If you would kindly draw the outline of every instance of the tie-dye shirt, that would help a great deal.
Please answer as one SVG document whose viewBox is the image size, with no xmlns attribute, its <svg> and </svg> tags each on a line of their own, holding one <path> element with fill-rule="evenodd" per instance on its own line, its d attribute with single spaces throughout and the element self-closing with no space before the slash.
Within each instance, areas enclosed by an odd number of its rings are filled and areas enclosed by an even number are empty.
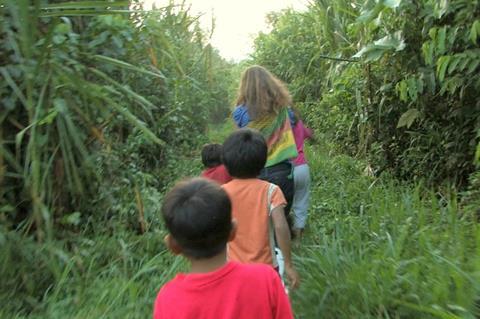
<svg viewBox="0 0 480 319">
<path fill-rule="evenodd" d="M 274 114 L 270 116 L 265 116 L 257 120 L 251 121 L 245 106 L 238 106 L 233 113 L 233 117 L 238 127 L 249 127 L 258 130 L 264 137 L 267 143 L 268 150 L 267 161 L 265 167 L 270 167 L 290 159 L 296 158 L 298 154 L 292 129 L 290 111 L 288 108 L 282 108 L 278 114 Z"/>
</svg>

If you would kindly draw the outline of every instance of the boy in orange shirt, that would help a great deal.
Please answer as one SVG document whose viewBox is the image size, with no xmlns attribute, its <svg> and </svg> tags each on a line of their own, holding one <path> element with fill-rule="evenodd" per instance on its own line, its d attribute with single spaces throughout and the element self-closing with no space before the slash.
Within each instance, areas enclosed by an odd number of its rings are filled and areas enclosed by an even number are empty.
<svg viewBox="0 0 480 319">
<path fill-rule="evenodd" d="M 280 188 L 276 185 L 256 178 L 264 167 L 267 157 L 267 146 L 263 136 L 259 133 L 250 129 L 241 129 L 228 136 L 223 145 L 223 160 L 226 167 L 233 180 L 222 186 L 230 197 L 232 204 L 232 217 L 237 220 L 237 228 L 236 237 L 229 243 L 228 256 L 230 260 L 238 261 L 244 263 L 262 263 L 269 264 L 278 269 L 275 253 L 275 238 L 284 258 L 285 272 L 292 288 L 297 288 L 299 281 L 299 276 L 291 261 L 291 244 L 289 227 L 284 212 L 286 201 Z"/>
</svg>

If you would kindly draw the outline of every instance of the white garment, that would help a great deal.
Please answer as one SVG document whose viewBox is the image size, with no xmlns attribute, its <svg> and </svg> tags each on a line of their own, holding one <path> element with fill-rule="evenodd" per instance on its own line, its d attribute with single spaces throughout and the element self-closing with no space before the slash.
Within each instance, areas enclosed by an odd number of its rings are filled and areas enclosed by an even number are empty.
<svg viewBox="0 0 480 319">
<path fill-rule="evenodd" d="M 301 229 L 305 228 L 308 213 L 310 197 L 310 185 L 311 181 L 310 176 L 310 172 L 308 164 L 302 164 L 294 167 L 294 196 L 293 200 L 292 209 L 294 216 L 294 228 Z"/>
</svg>

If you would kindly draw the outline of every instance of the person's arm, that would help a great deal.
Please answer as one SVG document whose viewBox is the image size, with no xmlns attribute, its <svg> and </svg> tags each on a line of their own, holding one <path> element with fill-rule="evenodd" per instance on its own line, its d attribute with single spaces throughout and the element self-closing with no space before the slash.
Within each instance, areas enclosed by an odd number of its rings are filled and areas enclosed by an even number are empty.
<svg viewBox="0 0 480 319">
<path fill-rule="evenodd" d="M 313 130 L 305 126 L 303 122 L 301 121 L 300 121 L 302 126 L 303 134 L 305 138 L 305 140 L 307 139 L 309 140 L 313 143 L 317 143 L 317 141 L 313 133 Z"/>
<path fill-rule="evenodd" d="M 289 228 L 284 212 L 283 206 L 278 206 L 272 210 L 271 214 L 277 243 L 284 257 L 285 269 L 286 274 L 292 289 L 298 287 L 300 278 L 298 274 L 293 265 L 291 255 L 291 245 L 290 232 Z"/>
<path fill-rule="evenodd" d="M 305 127 L 305 137 L 308 139 L 314 139 L 313 133 L 312 129 Z"/>
<path fill-rule="evenodd" d="M 310 128 L 306 127 L 303 121 L 301 120 L 299 120 L 297 124 L 300 128 L 303 134 L 305 139 L 313 139 L 313 132 Z"/>
</svg>

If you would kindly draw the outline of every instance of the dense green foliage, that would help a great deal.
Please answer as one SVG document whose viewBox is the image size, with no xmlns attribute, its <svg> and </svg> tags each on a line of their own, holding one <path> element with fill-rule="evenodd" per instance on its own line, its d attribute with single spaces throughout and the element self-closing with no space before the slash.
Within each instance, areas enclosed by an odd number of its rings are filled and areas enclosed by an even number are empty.
<svg viewBox="0 0 480 319">
<path fill-rule="evenodd" d="M 161 166 L 171 145 L 194 142 L 212 117 L 223 118 L 228 110 L 228 66 L 210 46 L 195 19 L 181 9 L 170 6 L 158 11 L 111 15 L 100 15 L 106 4 L 86 2 L 29 6 L 27 1 L 8 1 L 2 8 L 2 79 L 0 93 L 2 99 L 0 175 L 2 211 L 14 227 L 26 220 L 25 229 L 31 228 L 33 220 L 39 238 L 43 238 L 57 220 L 74 211 L 81 211 L 87 217 L 99 208 L 91 209 L 93 195 L 97 204 L 104 199 L 95 196 L 102 187 L 110 187 L 113 179 L 121 184 L 120 178 L 129 180 L 129 188 L 141 187 L 144 181 L 135 179 L 135 172 L 150 171 Z M 127 1 L 108 4 L 108 10 L 129 8 Z M 94 13 L 94 17 L 81 16 Z"/>
<path fill-rule="evenodd" d="M 316 0 L 306 12 L 288 11 L 270 16 L 273 32 L 260 35 L 256 40 L 255 61 L 269 68 L 289 84 L 296 101 L 305 103 L 303 111 L 313 126 L 328 134 L 327 138 L 335 140 L 348 152 L 367 156 L 376 173 L 389 169 L 400 177 L 409 179 L 421 177 L 433 182 L 449 181 L 466 186 L 468 177 L 474 170 L 475 150 L 480 150 L 478 137 L 480 126 L 480 47 L 480 3 L 475 0 L 457 0 L 447 1 L 425 0 L 420 1 L 404 0 L 328 1 Z"/>
<path fill-rule="evenodd" d="M 69 264 L 68 251 L 83 246 L 75 239 L 78 235 L 81 243 L 92 234 L 106 236 L 127 230 L 134 233 L 144 233 L 152 227 L 159 228 L 158 215 L 163 189 L 175 174 L 166 159 L 197 144 L 208 123 L 224 118 L 228 111 L 230 67 L 208 43 L 208 38 L 200 28 L 196 17 L 190 16 L 185 8 L 171 5 L 154 11 L 142 12 L 138 4 L 127 1 L 79 1 L 75 2 L 19 1 L 1 1 L 0 40 L 0 100 L 0 245 L 9 244 L 0 254 L 1 273 L 6 275 L 0 283 L 1 292 L 18 296 L 20 301 L 11 305 L 15 308 L 29 310 L 62 278 L 63 271 L 82 262 L 77 260 Z M 8 299 L 2 297 L 1 309 Z M 59 244 L 53 240 L 65 240 Z"/>
<path fill-rule="evenodd" d="M 163 243 L 165 232 L 158 216 L 163 194 L 177 179 L 200 174 L 199 145 L 207 141 L 220 142 L 234 129 L 231 122 L 221 128 L 208 125 L 224 120 L 241 71 L 249 61 L 234 65 L 226 63 L 208 43 L 208 37 L 184 6 L 170 6 L 152 11 L 141 11 L 137 1 L 88 1 L 4 0 L 0 2 L 0 279 L 0 318 L 150 318 L 156 290 L 186 266 L 182 258 L 168 254 Z M 306 12 L 286 11 L 269 16 L 274 30 L 257 38 L 254 61 L 269 68 L 287 82 L 306 121 L 315 128 L 321 144 L 307 147 L 313 178 L 310 218 L 304 241 L 294 248 L 294 258 L 303 279 L 300 289 L 290 294 L 297 318 L 476 318 L 480 316 L 480 231 L 476 212 L 480 206 L 480 171 L 473 172 L 479 159 L 480 100 L 479 7 L 478 0 L 355 0 L 314 0 Z M 427 186 L 445 181 L 466 185 L 471 185 L 460 194 L 447 186 L 434 192 Z M 407 185 L 396 177 L 409 180 Z"/>
<path fill-rule="evenodd" d="M 440 199 L 420 186 L 415 187 L 400 185 L 390 177 L 374 178 L 363 173 L 364 163 L 344 155 L 331 155 L 330 146 L 322 144 L 309 147 L 307 151 L 313 175 L 312 208 L 307 231 L 302 245 L 295 247 L 295 261 L 301 273 L 302 283 L 300 289 L 291 294 L 294 310 L 298 318 L 473 318 L 480 312 L 476 303 L 480 294 L 480 230 L 469 212 L 461 214 L 454 193 Z M 167 253 L 162 242 L 164 232 L 153 229 L 143 235 L 122 231 L 106 236 L 100 233 L 91 238 L 85 233 L 71 240 L 56 241 L 54 245 L 40 245 L 9 234 L 7 249 L 12 255 L 21 251 L 22 270 L 31 272 L 37 282 L 44 280 L 44 273 L 38 272 L 38 267 L 53 267 L 54 285 L 42 295 L 42 299 L 27 317 L 32 318 L 82 318 L 89 317 L 116 318 L 120 317 L 137 318 L 150 317 L 156 290 L 177 272 L 185 269 L 185 265 L 180 258 Z M 183 176 L 198 174 L 201 166 L 198 152 L 184 156 L 178 156 L 168 164 L 172 169 L 172 181 Z M 26 317 L 26 312 L 11 312 L 18 301 L 30 297 L 7 290 L 1 298 L 10 298 L 10 307 L 1 307 L 0 317 Z M 221 129 L 210 130 L 210 141 L 221 141 L 232 129 L 232 124 Z M 13 267 L 6 269 L 5 275 L 15 275 L 17 270 Z"/>
</svg>

